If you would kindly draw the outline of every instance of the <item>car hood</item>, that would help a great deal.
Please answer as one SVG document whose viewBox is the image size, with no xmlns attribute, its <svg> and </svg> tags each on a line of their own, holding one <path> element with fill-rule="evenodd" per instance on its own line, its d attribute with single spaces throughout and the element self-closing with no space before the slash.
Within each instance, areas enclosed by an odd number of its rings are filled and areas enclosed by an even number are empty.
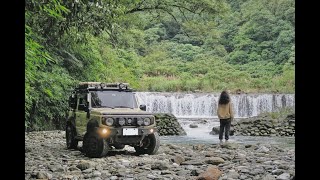
<svg viewBox="0 0 320 180">
<path fill-rule="evenodd" d="M 112 115 L 153 115 L 153 113 L 147 112 L 142 110 L 138 108 L 130 109 L 132 108 L 113 108 L 115 109 L 109 108 L 93 108 L 91 111 L 92 114 Z"/>
</svg>

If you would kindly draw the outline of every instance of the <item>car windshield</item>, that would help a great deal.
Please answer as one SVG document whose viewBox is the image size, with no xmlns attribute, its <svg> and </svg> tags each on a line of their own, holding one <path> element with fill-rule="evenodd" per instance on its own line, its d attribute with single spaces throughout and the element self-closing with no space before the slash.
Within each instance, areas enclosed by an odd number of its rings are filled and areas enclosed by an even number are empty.
<svg viewBox="0 0 320 180">
<path fill-rule="evenodd" d="M 132 92 L 116 91 L 98 91 L 96 92 L 91 92 L 91 100 L 92 108 L 100 108 L 104 107 L 113 108 L 135 108 L 137 107 L 137 103 L 134 95 Z"/>
</svg>

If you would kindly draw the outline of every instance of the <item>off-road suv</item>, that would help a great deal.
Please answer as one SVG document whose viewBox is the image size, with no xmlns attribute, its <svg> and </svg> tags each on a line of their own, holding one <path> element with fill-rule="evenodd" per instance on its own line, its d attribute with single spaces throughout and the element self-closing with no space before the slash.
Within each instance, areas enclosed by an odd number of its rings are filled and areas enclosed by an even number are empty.
<svg viewBox="0 0 320 180">
<path fill-rule="evenodd" d="M 156 126 L 155 116 L 151 113 L 146 112 L 146 106 L 141 104 L 138 108 L 138 103 L 134 91 L 130 88 L 128 83 L 112 83 L 90 82 L 81 82 L 78 87 L 75 88 L 69 99 L 69 106 L 70 108 L 67 120 L 66 131 L 66 143 L 68 149 L 77 149 L 79 141 L 83 141 L 83 151 L 87 157 L 101 157 L 107 155 L 108 151 L 113 147 L 117 149 L 121 149 L 128 145 L 133 146 L 138 154 L 155 154 L 158 150 L 160 144 L 159 137 Z"/>
</svg>

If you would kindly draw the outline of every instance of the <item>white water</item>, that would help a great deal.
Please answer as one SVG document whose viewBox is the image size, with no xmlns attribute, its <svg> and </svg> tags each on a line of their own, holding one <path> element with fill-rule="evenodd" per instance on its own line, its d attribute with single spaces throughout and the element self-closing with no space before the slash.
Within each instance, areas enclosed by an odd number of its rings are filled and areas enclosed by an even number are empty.
<svg viewBox="0 0 320 180">
<path fill-rule="evenodd" d="M 176 143 L 205 144 L 215 144 L 219 142 L 218 135 L 211 135 L 209 134 L 213 127 L 216 127 L 220 125 L 216 114 L 218 99 L 220 94 L 215 93 L 211 94 L 199 93 L 167 93 L 145 92 L 137 92 L 136 94 L 139 104 L 146 104 L 148 112 L 159 113 L 170 113 L 176 116 L 180 124 L 187 134 L 186 136 L 161 136 L 161 142 Z M 269 112 L 276 111 L 280 108 L 285 107 L 295 107 L 295 99 L 294 94 L 242 94 L 240 95 L 231 95 L 234 110 L 236 119 L 255 116 L 262 112 Z M 258 142 L 263 142 L 269 144 L 283 144 L 286 146 L 294 146 L 294 137 L 266 137 L 244 136 L 230 136 L 230 141 L 235 142 L 248 144 Z M 191 128 L 188 126 L 192 123 L 198 124 L 198 128 Z"/>
<path fill-rule="evenodd" d="M 217 118 L 217 113 L 216 115 L 218 99 L 220 94 L 215 93 L 211 94 L 207 93 L 171 93 L 149 92 L 137 92 L 136 94 L 139 104 L 146 104 L 148 112 L 161 113 L 171 113 L 177 117 L 184 118 Z M 280 108 L 285 107 L 295 107 L 295 98 L 294 94 L 241 94 L 239 95 L 231 95 L 235 117 L 240 118 L 256 116 L 262 112 L 271 112 L 276 111 Z"/>
</svg>

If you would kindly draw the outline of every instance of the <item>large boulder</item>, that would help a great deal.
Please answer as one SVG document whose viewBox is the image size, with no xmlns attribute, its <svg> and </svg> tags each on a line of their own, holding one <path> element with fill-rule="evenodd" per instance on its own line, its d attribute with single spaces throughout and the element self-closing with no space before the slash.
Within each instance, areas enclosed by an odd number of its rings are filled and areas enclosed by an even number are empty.
<svg viewBox="0 0 320 180">
<path fill-rule="evenodd" d="M 211 132 L 209 133 L 212 135 L 214 135 L 219 134 L 220 130 L 220 127 L 218 126 L 214 127 L 213 127 Z"/>
<path fill-rule="evenodd" d="M 160 136 L 164 136 L 181 135 L 186 135 L 186 133 L 179 123 L 177 119 L 173 114 L 161 113 L 160 113 L 155 114 L 155 115 L 157 126 L 158 131 Z"/>
</svg>

